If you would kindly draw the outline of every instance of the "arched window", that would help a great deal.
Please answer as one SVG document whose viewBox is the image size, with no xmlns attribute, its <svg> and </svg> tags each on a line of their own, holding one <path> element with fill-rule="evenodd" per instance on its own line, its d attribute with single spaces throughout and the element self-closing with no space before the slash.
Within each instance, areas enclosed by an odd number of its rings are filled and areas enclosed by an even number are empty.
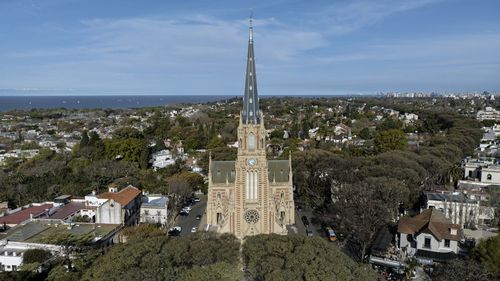
<svg viewBox="0 0 500 281">
<path fill-rule="evenodd" d="M 487 175 L 487 180 L 492 180 L 492 175 L 490 174 Z"/>
<path fill-rule="evenodd" d="M 254 200 L 258 198 L 258 175 L 257 171 L 247 171 L 246 175 L 245 184 L 245 198 L 247 199 Z"/>
<path fill-rule="evenodd" d="M 256 147 L 256 138 L 254 134 L 252 133 L 251 132 L 248 136 L 248 149 L 250 150 L 254 150 Z"/>
</svg>

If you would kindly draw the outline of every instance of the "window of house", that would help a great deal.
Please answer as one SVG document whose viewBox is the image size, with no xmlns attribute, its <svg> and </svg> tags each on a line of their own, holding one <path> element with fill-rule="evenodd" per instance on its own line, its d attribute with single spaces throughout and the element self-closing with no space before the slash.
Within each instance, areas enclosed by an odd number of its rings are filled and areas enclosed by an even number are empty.
<svg viewBox="0 0 500 281">
<path fill-rule="evenodd" d="M 444 241 L 444 246 L 447 248 L 451 247 L 450 246 L 450 240 L 446 239 Z"/>
<path fill-rule="evenodd" d="M 473 176 L 473 172 L 471 171 L 469 171 L 469 177 L 472 177 Z"/>
<path fill-rule="evenodd" d="M 424 248 L 429 248 L 430 250 L 431 246 L 431 238 L 427 237 L 426 237 L 424 241 Z"/>
<path fill-rule="evenodd" d="M 144 213 L 145 215 L 149 215 L 149 210 L 145 210 Z"/>
<path fill-rule="evenodd" d="M 15 265 L 12 266 L 12 271 L 17 271 L 17 266 Z"/>
<path fill-rule="evenodd" d="M 220 224 L 222 221 L 222 213 L 220 213 L 218 212 L 216 216 L 217 224 Z"/>
<path fill-rule="evenodd" d="M 221 194 L 219 191 L 217 194 L 217 199 L 221 199 Z"/>
<path fill-rule="evenodd" d="M 490 174 L 487 175 L 487 180 L 492 180 L 492 175 Z"/>
<path fill-rule="evenodd" d="M 157 216 L 161 216 L 161 211 L 157 211 Z"/>
</svg>

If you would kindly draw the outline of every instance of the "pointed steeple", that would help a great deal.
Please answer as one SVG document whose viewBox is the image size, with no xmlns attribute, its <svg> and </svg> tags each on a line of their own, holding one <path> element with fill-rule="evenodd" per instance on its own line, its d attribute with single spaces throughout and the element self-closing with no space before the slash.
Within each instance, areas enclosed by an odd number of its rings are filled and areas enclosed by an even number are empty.
<svg viewBox="0 0 500 281">
<path fill-rule="evenodd" d="M 259 111 L 259 102 L 258 98 L 257 89 L 256 75 L 254 54 L 253 37 L 252 14 L 249 20 L 249 36 L 248 47 L 245 89 L 244 95 L 243 104 L 242 120 L 244 124 L 258 124 L 260 120 Z"/>
</svg>

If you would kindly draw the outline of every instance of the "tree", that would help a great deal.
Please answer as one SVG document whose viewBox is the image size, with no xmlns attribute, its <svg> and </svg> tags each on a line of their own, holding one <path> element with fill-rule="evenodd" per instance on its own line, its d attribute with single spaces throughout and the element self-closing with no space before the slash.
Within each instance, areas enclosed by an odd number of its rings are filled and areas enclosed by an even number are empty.
<svg viewBox="0 0 500 281">
<path fill-rule="evenodd" d="M 376 280 L 376 274 L 370 269 L 363 265 L 359 265 L 344 254 L 337 247 L 318 237 L 290 236 L 268 235 L 258 235 L 246 238 L 243 247 L 243 260 L 246 265 L 247 276 L 252 280 L 322 280 Z"/>
<path fill-rule="evenodd" d="M 94 146 L 101 140 L 99 136 L 96 131 L 91 131 L 89 134 L 89 145 Z"/>
<path fill-rule="evenodd" d="M 479 261 L 487 267 L 488 267 L 491 272 L 496 278 L 500 278 L 500 235 L 496 235 L 480 242 L 473 252 L 473 256 Z"/>
<path fill-rule="evenodd" d="M 239 253 L 239 243 L 234 236 L 225 234 L 221 235 L 205 232 L 200 232 L 191 236 L 170 238 L 164 235 L 145 238 L 144 239 L 132 238 L 125 244 L 115 246 L 105 255 L 97 259 L 85 273 L 82 280 L 87 281 L 99 280 L 124 281 L 141 280 L 145 281 L 154 280 L 192 280 L 204 273 L 208 276 L 220 277 L 224 280 L 236 280 L 229 277 L 236 273 Z M 217 279 L 200 279 L 204 280 L 219 280 Z"/>
<path fill-rule="evenodd" d="M 435 269 L 432 274 L 432 280 L 439 281 L 454 281 L 458 280 L 465 281 L 494 281 L 487 269 L 478 262 L 472 259 L 464 260 L 459 259 L 449 263 L 439 264 Z"/>
<path fill-rule="evenodd" d="M 359 137 L 365 140 L 371 139 L 372 137 L 372 136 L 371 132 L 369 128 L 364 128 L 360 131 L 359 136 Z"/>
<path fill-rule="evenodd" d="M 403 125 L 403 122 L 396 118 L 388 117 L 389 118 L 385 118 L 384 121 L 376 128 L 380 131 L 384 131 L 396 129 L 401 129 Z"/>
<path fill-rule="evenodd" d="M 87 131 L 83 131 L 82 134 L 82 135 L 80 143 L 80 148 L 82 148 L 88 145 L 89 143 L 89 137 Z"/>
<path fill-rule="evenodd" d="M 367 180 L 350 184 L 345 184 L 336 189 L 333 194 L 334 202 L 334 213 L 337 219 L 340 220 L 343 227 L 350 235 L 349 239 L 353 243 L 359 246 L 358 257 L 360 261 L 365 261 L 367 251 L 379 228 L 383 226 L 387 223 L 394 217 L 394 213 L 398 203 L 403 198 L 397 199 L 387 198 L 394 194 L 400 194 L 394 197 L 403 197 L 403 191 L 399 191 L 396 182 L 391 182 L 391 180 L 377 179 L 367 179 Z"/>
<path fill-rule="evenodd" d="M 130 127 L 123 127 L 116 129 L 113 133 L 113 138 L 118 139 L 131 139 L 129 138 L 138 139 L 143 139 L 144 137 L 142 133 L 138 130 L 134 128 Z"/>
<path fill-rule="evenodd" d="M 42 263 L 48 260 L 52 255 L 50 252 L 42 249 L 30 249 L 26 251 L 25 251 L 23 255 L 23 263 Z"/>
<path fill-rule="evenodd" d="M 379 152 L 383 152 L 391 150 L 405 150 L 407 147 L 407 139 L 406 135 L 402 130 L 396 129 L 390 129 L 385 131 L 379 132 L 376 136 L 374 141 L 376 147 Z"/>
<path fill-rule="evenodd" d="M 80 276 L 81 275 L 77 272 L 72 271 L 67 269 L 67 268 L 62 265 L 58 265 L 51 269 L 46 279 L 46 281 L 72 281 L 79 280 Z"/>
<path fill-rule="evenodd" d="M 194 268 L 188 271 L 184 271 L 181 275 L 178 280 L 181 281 L 211 281 L 215 280 L 222 281 L 237 281 L 241 280 L 243 274 L 238 267 L 231 264 L 222 262 L 223 263 L 217 263 L 204 267 L 200 267 Z"/>
</svg>

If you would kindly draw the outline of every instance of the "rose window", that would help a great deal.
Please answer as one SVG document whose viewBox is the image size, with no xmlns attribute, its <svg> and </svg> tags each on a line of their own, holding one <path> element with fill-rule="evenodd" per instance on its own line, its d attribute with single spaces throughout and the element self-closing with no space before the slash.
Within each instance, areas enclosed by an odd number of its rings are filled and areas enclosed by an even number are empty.
<svg viewBox="0 0 500 281">
<path fill-rule="evenodd" d="M 245 220 L 248 224 L 254 224 L 258 222 L 259 218 L 259 213 L 255 210 L 248 210 L 245 214 L 244 216 Z"/>
</svg>

